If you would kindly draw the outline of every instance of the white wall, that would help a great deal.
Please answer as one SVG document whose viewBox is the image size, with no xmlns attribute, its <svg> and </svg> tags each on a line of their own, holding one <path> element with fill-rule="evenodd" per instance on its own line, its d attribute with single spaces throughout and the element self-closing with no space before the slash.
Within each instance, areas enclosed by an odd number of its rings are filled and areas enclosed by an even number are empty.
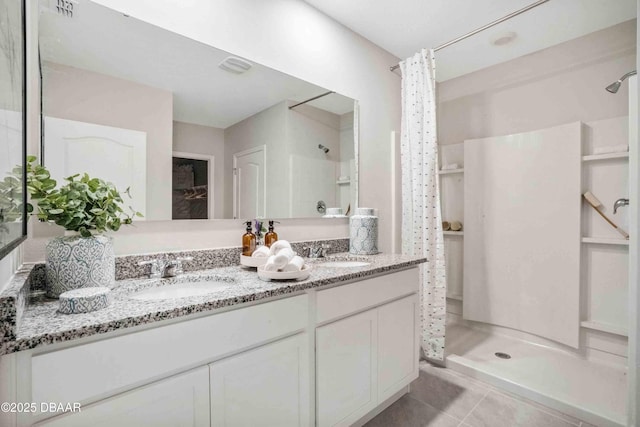
<svg viewBox="0 0 640 427">
<path fill-rule="evenodd" d="M 209 155 L 214 156 L 214 182 L 213 189 L 214 195 L 213 199 L 214 203 L 214 218 L 224 218 L 223 206 L 224 198 L 225 176 L 226 178 L 224 159 L 224 130 L 222 129 L 182 122 L 173 121 L 173 151 Z"/>
<path fill-rule="evenodd" d="M 102 74 L 63 65 L 46 62 L 43 65 L 43 82 L 44 114 L 53 117 L 141 131 L 147 134 L 147 200 L 145 220 L 171 219 L 171 165 L 173 106 L 173 96 L 171 92 Z"/>
<path fill-rule="evenodd" d="M 549 127 L 574 121 L 592 121 L 627 115 L 628 105 L 628 95 L 622 89 L 615 97 L 603 89 L 626 72 L 635 69 L 636 53 L 636 22 L 632 20 L 511 61 L 440 83 L 438 87 L 438 131 L 440 144 L 454 144 L 469 139 L 505 135 Z"/>
<path fill-rule="evenodd" d="M 207 0 L 142 0 L 134 2 L 126 0 L 97 0 L 97 2 L 137 18 L 165 28 L 338 92 L 360 101 L 360 205 L 380 208 L 380 249 L 390 251 L 391 225 L 391 148 L 388 141 L 391 130 L 399 130 L 400 118 L 400 77 L 388 71 L 389 66 L 398 62 L 397 58 L 332 20 L 304 2 L 295 0 L 222 0 L 214 2 Z M 119 232 L 116 241 L 127 242 L 134 233 L 137 240 L 130 245 L 123 243 L 119 246 L 119 253 L 127 253 L 156 251 L 168 244 L 160 241 L 160 237 L 174 236 L 173 246 L 177 248 L 232 246 L 239 246 L 243 226 L 230 221 L 214 222 L 204 227 L 200 233 L 193 233 L 189 222 L 178 222 L 142 223 Z M 286 220 L 279 226 L 279 235 L 290 240 L 300 240 L 312 237 L 349 236 L 346 220 L 319 220 Z M 28 260 L 41 260 L 43 239 L 29 241 L 26 256 Z"/>
</svg>

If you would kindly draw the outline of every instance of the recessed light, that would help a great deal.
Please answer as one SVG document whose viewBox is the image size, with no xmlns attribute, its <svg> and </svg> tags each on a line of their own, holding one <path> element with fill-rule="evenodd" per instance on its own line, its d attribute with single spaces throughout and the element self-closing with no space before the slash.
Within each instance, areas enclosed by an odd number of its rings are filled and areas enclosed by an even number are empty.
<svg viewBox="0 0 640 427">
<path fill-rule="evenodd" d="M 502 46 L 507 44 L 513 41 L 517 36 L 518 35 L 514 32 L 509 32 L 498 35 L 491 40 L 491 44 L 497 46 Z"/>
</svg>

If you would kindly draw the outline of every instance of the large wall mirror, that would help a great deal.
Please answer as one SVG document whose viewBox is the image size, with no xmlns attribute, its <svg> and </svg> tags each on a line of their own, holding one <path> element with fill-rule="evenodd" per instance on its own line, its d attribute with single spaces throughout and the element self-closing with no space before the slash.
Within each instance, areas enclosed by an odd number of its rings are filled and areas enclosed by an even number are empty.
<svg viewBox="0 0 640 427">
<path fill-rule="evenodd" d="M 0 258 L 4 257 L 26 238 L 25 182 L 24 177 L 26 135 L 25 104 L 26 95 L 25 86 L 25 37 L 24 4 L 23 0 L 2 0 L 0 4 Z"/>
<path fill-rule="evenodd" d="M 42 76 L 43 134 L 42 160 L 56 179 L 85 172 L 113 182 L 120 189 L 131 187 L 131 205 L 149 220 L 188 219 L 315 218 L 354 211 L 357 201 L 356 102 L 348 97 L 152 25 L 89 1 L 77 1 L 72 14 L 62 14 L 43 6 L 39 21 L 39 39 Z"/>
</svg>

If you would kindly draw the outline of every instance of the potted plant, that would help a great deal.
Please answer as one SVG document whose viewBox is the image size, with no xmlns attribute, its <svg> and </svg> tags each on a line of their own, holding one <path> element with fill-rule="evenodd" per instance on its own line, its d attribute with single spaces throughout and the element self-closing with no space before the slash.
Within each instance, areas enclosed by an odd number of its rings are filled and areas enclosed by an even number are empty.
<svg viewBox="0 0 640 427">
<path fill-rule="evenodd" d="M 131 214 L 125 214 L 123 207 L 123 199 L 114 185 L 100 179 L 78 174 L 64 179 L 67 183 L 57 188 L 56 182 L 45 167 L 35 164 L 36 157 L 27 156 L 27 190 L 37 207 L 36 215 L 41 222 L 52 222 L 66 229 L 65 236 L 53 238 L 46 246 L 46 268 L 47 296 L 56 297 L 68 290 L 84 287 L 99 286 L 112 287 L 115 280 L 115 257 L 111 237 L 103 234 L 108 231 L 116 231 L 124 224 L 131 224 L 133 216 L 143 216 L 131 208 Z M 26 210 L 32 214 L 35 208 L 29 203 Z M 125 193 L 130 196 L 128 188 Z"/>
</svg>

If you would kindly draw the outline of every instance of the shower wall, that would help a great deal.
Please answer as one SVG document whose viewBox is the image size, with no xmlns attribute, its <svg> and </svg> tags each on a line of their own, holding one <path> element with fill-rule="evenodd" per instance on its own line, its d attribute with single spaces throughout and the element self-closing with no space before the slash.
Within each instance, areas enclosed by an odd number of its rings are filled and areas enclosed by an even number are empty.
<svg viewBox="0 0 640 427">
<path fill-rule="evenodd" d="M 632 20 L 586 36 L 501 64 L 438 84 L 438 124 L 441 164 L 458 163 L 460 168 L 464 167 L 464 140 L 492 137 L 537 130 L 579 121 L 585 124 L 582 155 L 592 153 L 593 144 L 612 145 L 623 143 L 626 132 L 628 109 L 627 90 L 622 90 L 615 96 L 603 90 L 608 84 L 636 66 L 636 21 Z M 624 330 L 620 327 L 592 329 L 583 325 L 593 318 L 601 325 L 604 320 L 622 323 L 626 308 L 621 301 L 626 291 L 624 280 L 627 257 L 625 247 L 582 244 L 581 294 L 579 304 L 581 308 L 580 353 L 584 355 L 622 360 L 626 355 L 627 341 Z M 582 190 L 592 188 L 610 211 L 611 188 L 619 188 L 620 197 L 625 196 L 627 167 L 624 161 L 606 162 L 582 162 Z M 463 277 L 476 272 L 463 270 L 464 233 L 450 233 L 445 236 L 448 284 L 448 312 L 452 320 L 462 320 L 464 299 L 462 292 Z M 469 207 L 463 207 L 464 173 L 452 174 L 441 174 L 444 219 L 459 219 Z M 582 222 L 582 236 L 615 237 L 615 231 L 611 230 L 583 206 L 582 218 L 562 218 L 560 220 Z M 550 341 L 525 333 L 513 325 L 508 331 L 486 323 L 477 323 L 477 328 L 494 329 L 533 341 L 569 349 L 570 342 Z M 615 220 L 626 226 L 625 212 Z M 606 303 L 596 304 L 606 296 Z"/>
</svg>

